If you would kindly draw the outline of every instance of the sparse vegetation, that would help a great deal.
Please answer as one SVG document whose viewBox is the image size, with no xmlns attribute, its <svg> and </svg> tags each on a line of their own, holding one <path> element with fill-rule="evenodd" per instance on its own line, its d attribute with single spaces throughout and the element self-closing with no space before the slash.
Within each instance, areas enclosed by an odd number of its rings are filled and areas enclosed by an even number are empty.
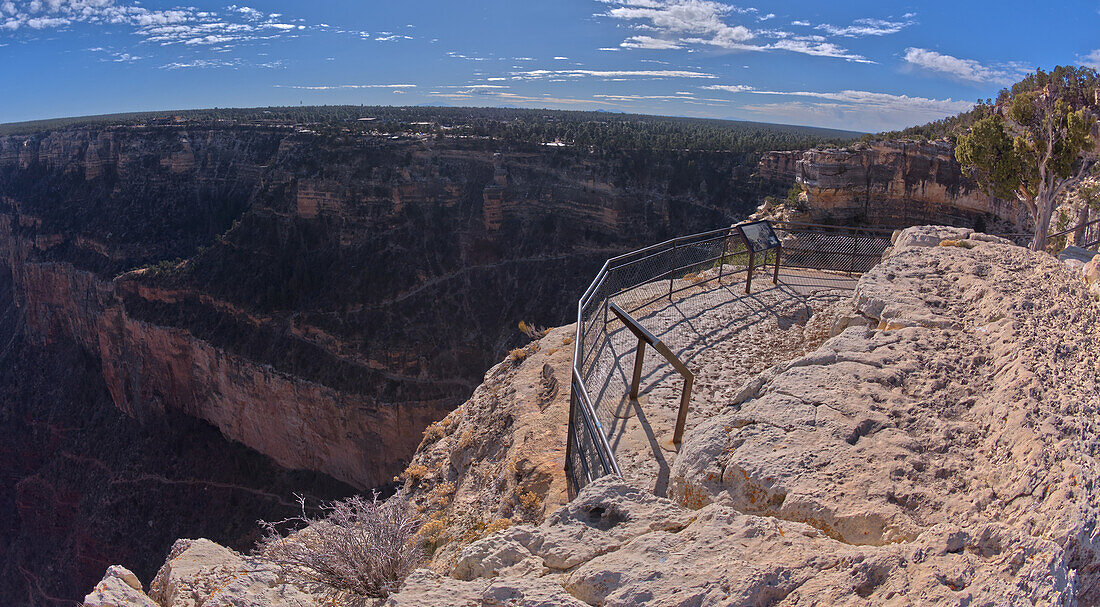
<svg viewBox="0 0 1100 607">
<path fill-rule="evenodd" d="M 425 550 L 418 532 L 421 521 L 413 514 L 408 501 L 399 495 L 382 502 L 376 491 L 369 499 L 359 496 L 322 505 L 322 519 L 307 515 L 303 499 L 301 515 L 273 523 L 260 521 L 266 532 L 256 551 L 278 566 L 287 579 L 308 589 L 329 595 L 342 604 L 365 604 L 368 599 L 383 598 L 396 591 L 407 575 L 424 560 Z M 279 530 L 288 527 L 299 529 L 286 537 Z"/>
</svg>

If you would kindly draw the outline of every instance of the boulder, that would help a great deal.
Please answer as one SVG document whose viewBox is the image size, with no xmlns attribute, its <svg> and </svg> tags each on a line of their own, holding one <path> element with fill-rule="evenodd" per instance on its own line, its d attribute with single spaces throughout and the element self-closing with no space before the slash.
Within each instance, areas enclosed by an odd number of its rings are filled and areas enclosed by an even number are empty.
<svg viewBox="0 0 1100 607">
<path fill-rule="evenodd" d="M 123 567 L 116 565 L 108 568 L 102 580 L 84 599 L 83 607 L 158 607 L 142 590 L 141 584 L 135 574 Z"/>
<path fill-rule="evenodd" d="M 283 579 L 278 567 L 261 559 L 244 557 L 236 552 L 205 539 L 188 540 L 184 539 L 175 543 L 164 566 L 159 570 L 150 588 L 150 596 L 162 607 L 312 607 L 320 604 L 322 597 L 306 592 Z"/>
</svg>

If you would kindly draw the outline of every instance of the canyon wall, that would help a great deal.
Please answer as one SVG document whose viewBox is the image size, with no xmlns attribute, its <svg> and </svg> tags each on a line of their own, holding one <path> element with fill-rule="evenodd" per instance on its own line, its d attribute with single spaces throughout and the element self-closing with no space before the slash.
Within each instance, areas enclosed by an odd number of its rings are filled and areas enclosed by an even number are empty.
<svg viewBox="0 0 1100 607">
<path fill-rule="evenodd" d="M 137 418 L 171 409 L 200 418 L 289 468 L 317 470 L 364 488 L 388 482 L 409 458 L 422 430 L 466 398 L 489 363 L 519 339 L 518 320 L 554 325 L 566 319 L 568 304 L 558 294 L 578 289 L 600 259 L 635 243 L 724 223 L 743 211 L 760 185 L 747 179 L 746 155 L 710 153 L 611 157 L 535 147 L 501 152 L 493 142 L 438 142 L 424 139 L 330 138 L 283 131 L 167 128 L 64 132 L 0 140 L 0 238 L 29 334 L 36 344 L 71 338 L 100 359 L 109 390 L 117 407 Z"/>
<path fill-rule="evenodd" d="M 807 208 L 798 218 L 804 221 L 849 224 L 856 223 L 897 227 L 934 223 L 971 227 L 987 226 L 1025 232 L 1032 222 L 1027 209 L 1017 201 L 1003 201 L 982 192 L 974 181 L 963 174 L 949 142 L 879 141 L 854 149 L 817 149 L 798 152 L 771 152 L 763 157 L 758 168 L 759 175 L 800 183 L 806 195 Z"/>
</svg>

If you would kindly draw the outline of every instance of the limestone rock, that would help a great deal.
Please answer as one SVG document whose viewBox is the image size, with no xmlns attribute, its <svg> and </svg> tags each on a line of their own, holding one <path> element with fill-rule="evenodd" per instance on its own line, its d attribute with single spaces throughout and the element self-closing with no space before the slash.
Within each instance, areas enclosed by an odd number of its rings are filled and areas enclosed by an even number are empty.
<svg viewBox="0 0 1100 607">
<path fill-rule="evenodd" d="M 955 159 L 951 143 L 946 141 L 919 142 L 918 141 L 878 141 L 852 149 L 820 149 L 797 152 L 771 152 L 764 154 L 758 167 L 758 174 L 797 181 L 803 188 L 808 203 L 796 220 L 813 222 L 836 221 L 842 224 L 860 221 L 870 225 L 908 225 L 933 222 L 972 225 L 977 221 L 990 221 L 1017 230 L 1031 225 L 1027 207 L 1015 200 L 1003 201 L 983 193 L 975 182 L 964 174 Z"/>
<path fill-rule="evenodd" d="M 413 573 L 406 581 L 400 592 L 392 596 L 384 603 L 385 607 L 438 607 L 442 606 L 465 607 L 482 606 L 537 607 L 586 607 L 584 603 L 571 596 L 554 578 L 506 578 L 498 577 L 465 582 L 445 577 L 424 568 Z"/>
<path fill-rule="evenodd" d="M 1083 267 L 1081 271 L 1089 291 L 1096 299 L 1100 300 L 1100 255 L 1093 258 L 1090 262 Z"/>
<path fill-rule="evenodd" d="M 813 353 L 762 375 L 744 388 L 738 404 L 699 426 L 686 440 L 672 470 L 671 493 L 680 503 L 697 508 L 717 501 L 745 512 L 809 524 L 826 536 L 854 545 L 885 546 L 902 541 L 918 546 L 933 526 L 953 523 L 972 538 L 995 528 L 1006 528 L 996 553 L 1039 549 L 1056 569 L 1072 562 L 1078 579 L 1052 588 L 1051 593 L 1075 591 L 1083 603 L 1098 599 L 1100 578 L 1091 572 L 1098 555 L 1093 533 L 1100 511 L 1085 480 L 1100 472 L 1092 454 L 1100 445 L 1092 429 L 1100 410 L 1100 345 L 1093 341 L 1099 313 L 1078 281 L 1053 257 L 995 241 L 971 240 L 973 247 L 936 246 L 940 241 L 970 236 L 957 229 L 918 228 L 901 232 L 888 259 L 861 278 L 854 297 L 860 314 L 878 320 L 878 330 L 850 326 Z M 1032 538 L 1051 540 L 1065 549 L 1029 547 Z M 1069 580 L 1074 574 L 1063 571 L 1058 579 Z"/>
<path fill-rule="evenodd" d="M 526 544 L 530 556 L 570 567 L 561 573 L 552 570 L 501 573 L 492 570 L 460 582 L 423 569 L 412 575 L 386 605 L 594 605 L 622 607 L 641 605 L 777 605 L 956 604 L 960 602 L 979 605 L 1062 604 L 1069 598 L 1074 580 L 1059 545 L 995 524 L 965 530 L 952 524 L 934 525 L 910 542 L 880 546 L 858 546 L 835 540 L 811 525 L 739 512 L 727 504 L 711 504 L 696 512 L 633 488 L 610 476 L 590 484 L 572 503 L 536 527 L 516 528 L 494 534 L 469 546 L 463 554 L 477 554 L 492 562 L 514 561 L 522 554 L 516 543 Z M 611 518 L 605 516 L 612 508 L 621 513 Z"/>
<path fill-rule="evenodd" d="M 231 550 L 205 539 L 177 541 L 170 552 L 168 560 L 157 574 L 150 588 L 150 596 L 162 607 L 314 607 L 320 597 L 308 593 L 285 581 L 276 566 L 260 559 L 246 558 Z"/>
<path fill-rule="evenodd" d="M 158 607 L 142 590 L 142 586 L 135 574 L 123 567 L 117 565 L 109 567 L 101 582 L 85 597 L 83 607 Z"/>
</svg>

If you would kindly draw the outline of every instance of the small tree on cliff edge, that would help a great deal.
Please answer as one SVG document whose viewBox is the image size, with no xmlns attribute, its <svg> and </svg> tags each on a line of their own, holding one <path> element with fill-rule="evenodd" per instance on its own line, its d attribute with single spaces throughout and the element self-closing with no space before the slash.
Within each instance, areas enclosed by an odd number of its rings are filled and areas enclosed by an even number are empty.
<svg viewBox="0 0 1100 607">
<path fill-rule="evenodd" d="M 958 139 L 955 154 L 961 165 L 972 174 L 986 193 L 1005 199 L 1015 197 L 1027 205 L 1035 221 L 1035 233 L 1031 247 L 1036 250 L 1045 249 L 1051 217 L 1057 197 L 1081 179 L 1091 167 L 1095 159 L 1090 155 L 1095 145 L 1090 134 L 1097 120 L 1090 107 L 1096 104 L 1098 74 L 1090 68 L 1060 67 L 1049 73 L 1039 70 L 1008 90 L 1002 91 L 996 103 L 978 109 L 985 115 Z"/>
</svg>

